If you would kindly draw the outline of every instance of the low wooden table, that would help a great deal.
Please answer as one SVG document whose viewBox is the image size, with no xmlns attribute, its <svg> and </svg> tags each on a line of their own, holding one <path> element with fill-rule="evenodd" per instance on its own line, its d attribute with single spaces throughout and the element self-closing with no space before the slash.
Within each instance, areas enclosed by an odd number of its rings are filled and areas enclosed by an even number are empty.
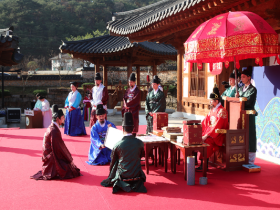
<svg viewBox="0 0 280 210">
<path fill-rule="evenodd" d="M 151 150 L 155 147 L 157 147 L 161 149 L 161 150 L 164 154 L 164 162 L 165 172 L 167 172 L 167 168 L 168 150 L 168 145 L 170 144 L 169 141 L 163 141 L 161 142 L 144 142 L 145 158 L 146 175 L 147 174 L 149 174 L 149 154 Z M 155 160 L 155 166 L 157 166 L 157 150 L 155 150 L 155 157 L 154 162 Z"/>
<path fill-rule="evenodd" d="M 179 149 L 182 151 L 184 158 L 184 176 L 185 180 L 187 180 L 187 176 L 186 178 L 187 172 L 187 157 L 189 156 L 193 156 L 192 153 L 194 151 L 198 151 L 202 154 L 204 163 L 203 166 L 203 177 L 207 177 L 207 154 L 207 146 L 209 146 L 208 144 L 198 145 L 190 145 L 192 146 L 185 145 L 181 143 L 173 142 L 175 141 L 170 141 L 171 145 L 171 171 L 174 173 L 176 173 L 176 150 Z"/>
<path fill-rule="evenodd" d="M 158 147 L 164 154 L 164 162 L 165 172 L 167 172 L 167 168 L 168 150 L 168 146 L 170 143 L 170 141 L 166 139 L 162 138 L 162 140 L 156 141 L 153 140 L 153 141 L 146 140 L 142 138 L 141 137 L 143 136 L 138 136 L 136 137 L 143 141 L 144 145 L 145 157 L 145 162 L 146 174 L 149 174 L 149 154 L 152 149 Z M 154 162 L 155 160 L 155 166 L 157 166 L 157 149 L 155 152 L 155 157 Z"/>
</svg>

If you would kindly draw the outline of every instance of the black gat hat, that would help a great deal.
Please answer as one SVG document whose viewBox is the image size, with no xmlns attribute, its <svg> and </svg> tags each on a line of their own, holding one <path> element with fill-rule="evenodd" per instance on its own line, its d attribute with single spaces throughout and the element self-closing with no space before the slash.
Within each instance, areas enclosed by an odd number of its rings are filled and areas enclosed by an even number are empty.
<svg viewBox="0 0 280 210">
<path fill-rule="evenodd" d="M 133 117 L 132 113 L 130 112 L 126 112 L 124 115 L 123 121 L 122 124 L 123 127 L 129 126 L 133 127 L 134 126 Z"/>
<path fill-rule="evenodd" d="M 135 82 L 136 80 L 135 73 L 131 73 L 129 79 L 131 81 Z"/>
<path fill-rule="evenodd" d="M 96 115 L 101 115 L 106 114 L 106 110 L 104 109 L 102 104 L 98 104 L 96 110 Z"/>
<path fill-rule="evenodd" d="M 210 99 L 220 100 L 218 99 L 220 99 L 220 95 L 219 90 L 217 86 L 217 84 L 215 84 L 215 88 L 214 86 L 213 91 L 210 95 Z"/>
</svg>

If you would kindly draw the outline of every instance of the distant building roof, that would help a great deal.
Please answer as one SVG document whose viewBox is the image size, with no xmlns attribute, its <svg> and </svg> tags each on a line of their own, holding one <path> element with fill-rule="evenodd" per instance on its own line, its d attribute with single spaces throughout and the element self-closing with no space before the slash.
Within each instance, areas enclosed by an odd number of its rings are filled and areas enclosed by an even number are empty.
<svg viewBox="0 0 280 210">
<path fill-rule="evenodd" d="M 32 75 L 32 76 L 27 79 L 29 80 L 60 80 L 60 79 L 59 75 Z M 62 80 L 71 80 L 69 79 L 77 80 L 82 79 L 81 75 L 63 75 L 62 78 Z M 5 80 L 21 80 L 21 78 L 18 78 L 17 75 L 6 76 L 6 75 L 4 76 Z M 26 79 L 26 77 L 29 75 L 22 75 L 23 78 Z M 0 74 L 0 79 L 2 79 L 2 77 Z"/>
<path fill-rule="evenodd" d="M 119 12 L 113 13 L 113 20 L 107 23 L 107 29 L 111 32 L 116 34 L 125 35 L 137 32 L 156 22 L 158 22 L 165 18 L 176 14 L 180 12 L 190 8 L 195 5 L 206 0 L 163 0 L 158 2 L 144 7 L 129 11 L 123 12 Z"/>
<path fill-rule="evenodd" d="M 177 55 L 177 50 L 171 45 L 164 44 L 160 44 L 155 42 L 147 42 L 131 43 L 127 37 L 120 37 L 114 36 L 106 35 L 90 39 L 77 41 L 68 41 L 63 43 L 60 47 L 61 50 L 70 52 L 92 54 L 100 54 L 111 53 L 121 51 L 130 48 L 136 47 L 140 47 L 150 52 L 155 54 L 166 55 Z"/>
<path fill-rule="evenodd" d="M 73 59 L 70 54 L 66 53 L 64 54 L 63 55 L 62 53 L 61 58 L 66 59 Z M 55 60 L 60 59 L 58 54 L 57 56 L 55 56 L 49 59 L 51 60 Z"/>
</svg>

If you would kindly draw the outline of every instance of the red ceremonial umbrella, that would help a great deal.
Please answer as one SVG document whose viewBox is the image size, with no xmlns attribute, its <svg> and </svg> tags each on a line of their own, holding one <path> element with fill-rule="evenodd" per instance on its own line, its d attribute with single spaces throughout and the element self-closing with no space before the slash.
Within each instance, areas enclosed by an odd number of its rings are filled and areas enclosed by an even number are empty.
<svg viewBox="0 0 280 210">
<path fill-rule="evenodd" d="M 219 15 L 201 24 L 191 35 L 185 43 L 185 62 L 198 63 L 198 68 L 202 69 L 202 63 L 210 63 L 210 71 L 212 71 L 214 63 L 224 62 L 227 69 L 230 61 L 234 61 L 234 65 L 239 69 L 240 67 L 239 60 L 255 58 L 255 62 L 261 66 L 263 65 L 262 58 L 276 56 L 277 61 L 280 65 L 280 60 L 277 55 L 280 53 L 278 43 L 278 35 L 270 25 L 262 18 L 258 15 L 251 12 L 243 11 L 236 12 L 230 12 Z M 235 71 L 235 76 L 237 81 L 237 71 Z"/>
</svg>

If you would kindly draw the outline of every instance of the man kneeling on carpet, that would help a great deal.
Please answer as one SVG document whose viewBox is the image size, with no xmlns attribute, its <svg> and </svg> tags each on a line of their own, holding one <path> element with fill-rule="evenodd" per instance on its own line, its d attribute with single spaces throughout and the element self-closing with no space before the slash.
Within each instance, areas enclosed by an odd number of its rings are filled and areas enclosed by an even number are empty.
<svg viewBox="0 0 280 210">
<path fill-rule="evenodd" d="M 225 135 L 224 134 L 220 134 L 215 132 L 216 129 L 227 129 L 229 128 L 228 119 L 228 114 L 225 108 L 221 105 L 220 100 L 220 96 L 219 89 L 215 86 L 213 90 L 213 91 L 210 95 L 210 109 L 211 109 L 207 116 L 206 116 L 202 122 L 202 140 L 209 145 L 207 148 L 207 168 L 208 166 L 208 159 L 214 152 L 218 150 L 220 146 L 222 146 L 223 143 L 225 139 Z M 197 168 L 195 169 L 198 171 L 202 170 L 203 162 L 202 158 L 204 157 L 200 156 L 201 161 L 201 165 Z"/>
<path fill-rule="evenodd" d="M 104 109 L 102 104 L 98 104 L 96 110 L 96 116 L 97 120 L 95 124 L 92 126 L 91 131 L 90 138 L 91 142 L 89 151 L 88 155 L 89 161 L 85 161 L 90 165 L 104 165 L 111 162 L 111 150 L 108 148 L 104 146 L 104 142 L 106 135 L 108 127 L 112 127 L 116 128 L 116 126 L 112 123 L 106 120 L 106 110 Z"/>
<path fill-rule="evenodd" d="M 53 105 L 52 110 L 52 116 L 53 120 L 50 126 L 48 127 L 43 140 L 43 152 L 42 161 L 43 163 L 42 170 L 36 174 L 30 177 L 31 178 L 37 180 L 65 179 L 69 179 L 74 178 L 80 176 L 80 169 L 76 167 L 74 163 L 73 164 L 73 159 L 64 142 L 62 139 L 61 132 L 58 126 L 64 125 L 65 118 L 62 110 L 58 110 L 57 105 Z"/>
<path fill-rule="evenodd" d="M 138 192 L 146 193 L 147 191 L 146 187 L 143 185 L 146 180 L 146 176 L 142 170 L 140 161 L 141 155 L 144 151 L 144 145 L 142 141 L 134 137 L 132 133 L 134 126 L 133 121 L 133 117 L 132 113 L 128 112 L 124 114 L 123 126 L 123 130 L 124 136 L 114 147 L 112 151 L 111 157 L 110 172 L 109 177 L 105 180 L 100 183 L 103 187 L 113 186 L 113 193 L 117 193 L 121 189 L 127 192 L 133 191 Z"/>
</svg>

